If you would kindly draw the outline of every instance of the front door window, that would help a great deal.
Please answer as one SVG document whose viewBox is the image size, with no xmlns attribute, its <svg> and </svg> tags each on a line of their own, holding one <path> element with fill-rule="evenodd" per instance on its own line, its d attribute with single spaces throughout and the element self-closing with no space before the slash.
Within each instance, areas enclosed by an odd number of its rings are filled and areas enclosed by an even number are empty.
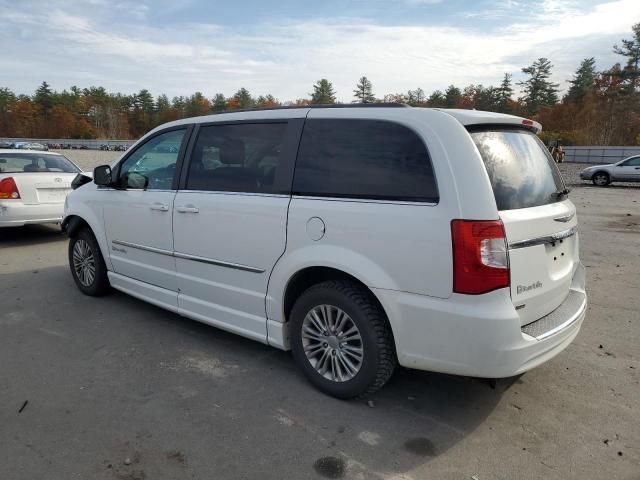
<svg viewBox="0 0 640 480">
<path fill-rule="evenodd" d="M 167 190 L 173 189 L 173 184 L 178 156 L 186 129 L 171 131 L 155 136 L 139 147 L 125 160 L 120 169 L 118 180 L 119 188 L 130 189 Z"/>
</svg>

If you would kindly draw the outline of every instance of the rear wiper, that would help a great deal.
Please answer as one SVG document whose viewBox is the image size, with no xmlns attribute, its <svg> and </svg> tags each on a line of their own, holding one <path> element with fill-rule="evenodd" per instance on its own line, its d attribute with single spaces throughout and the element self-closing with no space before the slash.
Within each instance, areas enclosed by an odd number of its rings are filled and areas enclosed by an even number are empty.
<svg viewBox="0 0 640 480">
<path fill-rule="evenodd" d="M 564 197 L 568 196 L 571 190 L 567 188 L 565 188 L 562 190 L 554 192 L 550 195 L 552 199 L 560 199 Z"/>
</svg>

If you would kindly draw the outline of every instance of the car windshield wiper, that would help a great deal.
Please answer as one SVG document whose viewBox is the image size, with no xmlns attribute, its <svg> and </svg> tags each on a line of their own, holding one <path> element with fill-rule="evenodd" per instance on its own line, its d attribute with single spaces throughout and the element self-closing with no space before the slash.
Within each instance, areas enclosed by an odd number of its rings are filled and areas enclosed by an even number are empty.
<svg viewBox="0 0 640 480">
<path fill-rule="evenodd" d="M 553 199 L 560 199 L 564 197 L 568 196 L 571 190 L 567 188 L 562 189 L 564 190 L 560 190 L 552 193 L 550 196 Z"/>
</svg>

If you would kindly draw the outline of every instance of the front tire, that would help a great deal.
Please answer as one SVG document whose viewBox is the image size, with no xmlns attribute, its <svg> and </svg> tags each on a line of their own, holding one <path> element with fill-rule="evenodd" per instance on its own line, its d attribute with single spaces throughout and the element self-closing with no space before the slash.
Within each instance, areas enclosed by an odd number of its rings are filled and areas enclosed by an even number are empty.
<svg viewBox="0 0 640 480">
<path fill-rule="evenodd" d="M 387 318 L 370 291 L 354 282 L 339 280 L 329 280 L 311 287 L 298 298 L 291 312 L 292 353 L 296 362 L 310 382 L 322 391 L 332 396 L 343 399 L 367 396 L 381 388 L 392 375 L 397 362 L 393 336 Z"/>
<path fill-rule="evenodd" d="M 609 174 L 605 172 L 596 172 L 592 177 L 592 181 L 594 185 L 599 186 L 605 186 L 609 185 L 611 181 L 610 178 Z"/>
<path fill-rule="evenodd" d="M 107 269 L 97 241 L 90 229 L 84 228 L 78 232 L 78 234 L 70 239 L 68 251 L 69 264 L 74 281 L 81 292 L 90 296 L 102 296 L 109 292 L 109 283 L 107 275 Z"/>
</svg>

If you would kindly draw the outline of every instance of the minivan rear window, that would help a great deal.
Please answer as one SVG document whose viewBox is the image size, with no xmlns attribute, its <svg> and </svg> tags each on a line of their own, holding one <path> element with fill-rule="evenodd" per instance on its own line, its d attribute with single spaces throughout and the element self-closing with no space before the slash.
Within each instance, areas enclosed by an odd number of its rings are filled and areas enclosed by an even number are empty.
<svg viewBox="0 0 640 480">
<path fill-rule="evenodd" d="M 562 199 L 565 186 L 555 162 L 542 142 L 534 133 L 523 129 L 493 129 L 471 130 L 470 134 L 478 149 L 483 160 L 492 185 L 498 211 L 527 208 L 553 203 Z"/>
<path fill-rule="evenodd" d="M 430 159 L 425 143 L 414 131 L 405 126 L 389 121 L 357 119 L 307 119 L 305 124 L 297 160 L 293 188 L 293 194 L 313 196 L 438 203 L 438 192 Z"/>
</svg>

